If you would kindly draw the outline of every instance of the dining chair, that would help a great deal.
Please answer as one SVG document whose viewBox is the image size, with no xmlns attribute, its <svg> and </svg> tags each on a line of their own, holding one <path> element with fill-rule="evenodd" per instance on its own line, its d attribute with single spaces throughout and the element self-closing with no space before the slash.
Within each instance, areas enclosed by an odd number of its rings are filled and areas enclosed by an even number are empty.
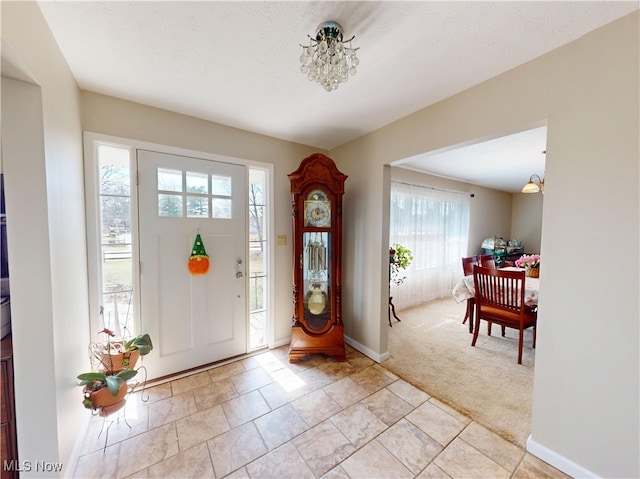
<svg viewBox="0 0 640 479">
<path fill-rule="evenodd" d="M 462 257 L 462 263 L 463 273 L 466 277 L 473 274 L 473 266 L 478 264 L 478 255 L 467 257 Z M 466 323 L 467 319 L 469 319 L 469 332 L 472 333 L 473 331 L 474 302 L 474 297 L 467 300 L 467 307 L 464 318 L 462 324 Z"/>
<path fill-rule="evenodd" d="M 480 255 L 478 261 L 478 265 L 483 267 L 495 269 L 496 267 L 495 256 L 492 254 L 487 254 L 485 255 Z M 487 327 L 487 332 L 489 336 L 491 336 L 492 328 L 492 322 L 488 322 Z M 505 330 L 502 326 L 502 334 L 504 337 Z"/>
<path fill-rule="evenodd" d="M 486 255 L 480 255 L 478 262 L 478 265 L 483 267 L 496 269 L 496 265 L 495 258 L 492 254 L 488 254 Z"/>
<path fill-rule="evenodd" d="M 518 364 L 522 364 L 522 354 L 524 330 L 533 327 L 533 349 L 536 344 L 536 334 L 537 312 L 525 304 L 525 271 L 508 271 L 478 266 L 474 266 L 475 304 L 475 325 L 472 346 L 475 346 L 480 328 L 480 320 L 484 319 L 490 323 L 498 324 L 503 327 L 502 333 L 504 337 L 504 328 L 507 327 L 519 330 L 518 351 Z"/>
</svg>

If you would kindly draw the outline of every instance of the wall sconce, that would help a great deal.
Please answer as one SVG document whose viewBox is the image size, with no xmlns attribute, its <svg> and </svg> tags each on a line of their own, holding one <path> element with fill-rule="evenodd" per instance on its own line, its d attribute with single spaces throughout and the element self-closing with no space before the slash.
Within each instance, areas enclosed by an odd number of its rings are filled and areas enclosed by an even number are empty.
<svg viewBox="0 0 640 479">
<path fill-rule="evenodd" d="M 541 179 L 539 175 L 533 173 L 530 177 L 529 183 L 525 184 L 521 191 L 523 193 L 537 193 L 539 192 L 544 193 L 544 178 Z"/>
<path fill-rule="evenodd" d="M 542 179 L 538 174 L 534 174 L 530 176 L 529 183 L 525 184 L 521 191 L 523 193 L 536 193 L 540 192 L 544 195 L 544 176 Z M 542 154 L 546 155 L 546 150 L 542 150 Z"/>
</svg>

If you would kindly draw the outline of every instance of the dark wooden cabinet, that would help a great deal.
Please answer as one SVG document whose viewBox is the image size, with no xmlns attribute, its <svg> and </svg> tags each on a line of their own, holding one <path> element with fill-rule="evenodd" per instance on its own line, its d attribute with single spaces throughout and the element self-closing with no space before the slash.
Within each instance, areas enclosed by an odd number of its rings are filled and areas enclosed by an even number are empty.
<svg viewBox="0 0 640 479">
<path fill-rule="evenodd" d="M 0 389 L 1 401 L 0 408 L 1 452 L 0 465 L 2 479 L 17 478 L 18 476 L 17 468 L 18 462 L 15 419 L 14 394 L 13 361 L 13 355 L 11 335 L 2 339 L 0 346 Z"/>
<path fill-rule="evenodd" d="M 314 154 L 303 160 L 297 170 L 289 174 L 292 197 L 293 239 L 293 292 L 294 310 L 289 358 L 290 362 L 297 362 L 303 356 L 320 353 L 335 357 L 339 361 L 346 360 L 341 306 L 342 270 L 342 199 L 347 176 L 340 172 L 331 159 L 321 154 Z"/>
</svg>

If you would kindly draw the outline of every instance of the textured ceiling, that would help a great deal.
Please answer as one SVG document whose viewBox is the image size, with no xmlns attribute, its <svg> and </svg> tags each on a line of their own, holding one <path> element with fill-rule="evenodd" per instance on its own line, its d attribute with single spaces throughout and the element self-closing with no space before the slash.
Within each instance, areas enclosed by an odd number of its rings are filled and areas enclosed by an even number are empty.
<svg viewBox="0 0 640 479">
<path fill-rule="evenodd" d="M 80 88 L 162 108 L 282 139 L 325 149 L 333 148 L 517 66 L 573 40 L 638 8 L 638 2 L 546 2 L 447 2 L 334 2 L 330 1 L 252 2 L 239 1 L 157 2 L 86 2 L 44 1 L 38 3 Z M 342 23 L 347 37 L 354 35 L 360 61 L 359 72 L 336 91 L 326 92 L 299 72 L 300 44 L 308 43 L 307 34 L 314 34 L 317 25 L 330 19 Z M 455 177 L 451 171 L 442 174 Z"/>
</svg>

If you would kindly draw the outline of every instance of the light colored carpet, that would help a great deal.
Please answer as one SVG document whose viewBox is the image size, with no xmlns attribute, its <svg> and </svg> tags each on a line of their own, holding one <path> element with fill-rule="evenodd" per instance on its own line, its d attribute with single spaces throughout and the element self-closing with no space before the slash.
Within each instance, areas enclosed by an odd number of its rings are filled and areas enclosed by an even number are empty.
<svg viewBox="0 0 640 479">
<path fill-rule="evenodd" d="M 522 366 L 517 364 L 518 331 L 507 328 L 505 338 L 501 337 L 500 327 L 494 325 L 491 336 L 487 335 L 486 321 L 482 321 L 480 333 L 475 347 L 471 346 L 472 335 L 468 331 L 468 324 L 462 324 L 466 303 L 459 303 L 447 298 L 433 301 L 397 312 L 401 322 L 397 322 L 392 318 L 393 327 L 389 328 L 389 343 L 390 359 L 384 362 L 383 366 L 410 383 L 420 388 L 498 434 L 523 448 L 530 433 L 534 354 L 532 347 L 532 330 L 527 330 L 524 338 Z"/>
</svg>

